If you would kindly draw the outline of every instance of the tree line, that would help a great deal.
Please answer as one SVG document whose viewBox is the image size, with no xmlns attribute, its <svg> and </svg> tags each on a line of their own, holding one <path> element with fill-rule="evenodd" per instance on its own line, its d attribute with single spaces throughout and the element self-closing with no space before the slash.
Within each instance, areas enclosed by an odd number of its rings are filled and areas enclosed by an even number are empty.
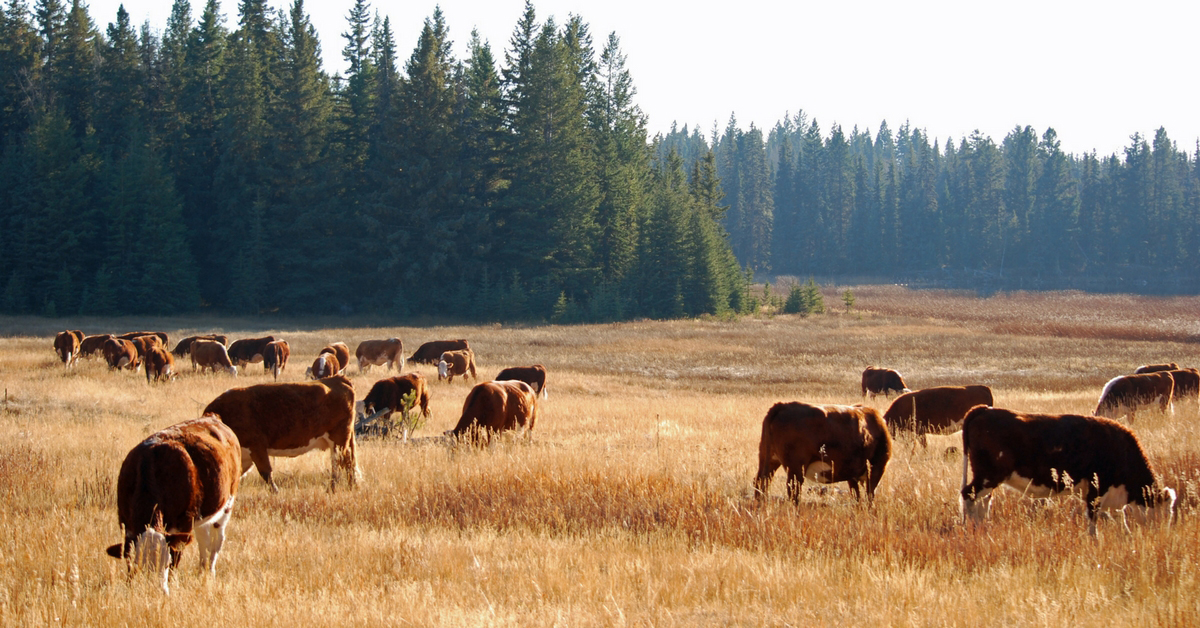
<svg viewBox="0 0 1200 628">
<path fill-rule="evenodd" d="M 169 313 L 205 310 L 241 313 L 374 313 L 500 320 L 608 320 L 726 313 L 748 308 L 745 277 L 729 245 L 716 157 L 655 153 L 616 34 L 597 45 L 582 18 L 540 19 L 528 2 L 500 59 L 473 31 L 459 59 L 440 9 L 427 19 L 410 56 L 401 61 L 389 19 L 373 14 L 366 0 L 352 2 L 340 52 L 348 67 L 342 76 L 323 71 L 322 48 L 301 0 L 275 11 L 263 0 L 239 0 L 235 27 L 228 27 L 219 0 L 208 0 L 195 21 L 188 0 L 175 0 L 165 28 L 134 27 L 123 7 L 101 33 L 79 0 L 8 0 L 0 22 L 0 222 L 7 245 L 0 250 L 0 311 L 43 315 Z"/>
<path fill-rule="evenodd" d="M 1014 128 L 999 144 L 979 132 L 943 146 L 907 123 L 893 133 L 885 121 L 875 134 L 855 128 L 848 132 L 835 123 L 826 132 L 803 112 L 780 121 L 766 134 L 753 126 L 743 131 L 732 117 L 724 130 L 705 136 L 697 129 L 673 128 L 657 145 L 658 154 L 673 150 L 692 160 L 712 149 L 729 208 L 724 221 L 739 261 L 761 272 L 789 275 L 862 276 L 896 280 L 957 275 L 969 283 L 1002 280 L 1006 286 L 1043 284 L 1058 287 L 1119 286 L 1129 290 L 1200 290 L 1196 268 L 1200 261 L 1200 144 L 1191 155 L 1177 147 L 1161 127 L 1151 140 L 1135 133 L 1121 155 L 1066 154 L 1052 127 L 1039 134 L 1029 126 Z M 1124 284 L 1086 282 L 1094 277 L 1128 278 Z"/>
</svg>

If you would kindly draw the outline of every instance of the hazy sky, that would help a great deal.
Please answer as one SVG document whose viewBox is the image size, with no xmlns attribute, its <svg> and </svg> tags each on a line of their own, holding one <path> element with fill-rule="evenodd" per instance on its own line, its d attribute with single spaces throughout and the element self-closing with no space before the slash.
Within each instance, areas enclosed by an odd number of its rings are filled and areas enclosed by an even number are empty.
<svg viewBox="0 0 1200 628">
<path fill-rule="evenodd" d="M 669 3 L 650 0 L 542 0 L 535 3 L 539 21 L 553 15 L 560 24 L 573 12 L 589 24 L 598 51 L 612 30 L 619 35 L 651 133 L 668 130 L 673 120 L 709 132 L 715 120 L 722 129 L 733 112 L 744 129 L 752 123 L 766 131 L 785 115 L 803 109 L 827 134 L 832 123 L 876 130 L 885 119 L 893 131 L 906 120 L 945 143 L 979 129 L 999 143 L 1014 126 L 1054 127 L 1066 151 L 1120 153 L 1135 131 L 1151 137 L 1161 125 L 1184 151 L 1193 152 L 1200 134 L 1200 86 L 1195 39 L 1200 22 L 1200 2 L 1011 0 L 990 3 L 955 0 L 883 0 L 763 1 Z M 476 27 L 501 62 L 525 0 L 444 0 L 440 3 L 460 59 L 472 29 Z M 340 72 L 349 0 L 308 0 L 305 5 L 320 36 L 326 70 Z M 437 1 L 372 2 L 372 9 L 391 17 L 401 61 L 411 54 L 424 19 L 432 13 Z M 164 28 L 171 0 L 125 0 L 134 23 Z M 115 18 L 120 0 L 91 0 L 90 13 L 101 30 Z M 237 0 L 223 0 L 227 27 L 236 27 Z M 197 16 L 205 0 L 190 0 Z"/>
</svg>

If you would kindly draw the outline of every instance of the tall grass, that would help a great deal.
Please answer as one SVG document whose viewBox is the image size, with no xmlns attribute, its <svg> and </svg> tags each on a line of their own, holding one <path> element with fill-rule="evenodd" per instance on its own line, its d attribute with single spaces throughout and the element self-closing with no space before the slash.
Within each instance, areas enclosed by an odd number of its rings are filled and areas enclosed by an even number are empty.
<svg viewBox="0 0 1200 628">
<path fill-rule="evenodd" d="M 1192 300 L 1025 294 L 988 298 L 855 286 L 855 310 L 816 316 L 630 323 L 564 327 L 322 327 L 300 324 L 265 330 L 260 321 L 94 321 L 87 333 L 149 327 L 184 330 L 239 329 L 275 332 L 292 343 L 292 362 L 280 379 L 295 381 L 325 343 L 400 336 L 410 346 L 432 339 L 469 337 L 485 379 L 507 366 L 541 363 L 548 367 L 550 392 L 531 442 L 504 438 L 488 449 L 451 446 L 437 436 L 454 425 L 470 383 L 437 384 L 433 366 L 415 367 L 433 381 L 432 417 L 407 445 L 381 438 L 359 441 L 362 488 L 328 492 L 328 458 L 317 454 L 275 461 L 280 492 L 272 495 L 254 473 L 245 477 L 215 578 L 199 575 L 197 550 L 188 548 L 168 599 L 147 579 L 129 579 L 103 548 L 119 539 L 113 491 L 120 460 L 145 434 L 196 415 L 205 403 L 229 387 L 271 381 L 257 364 L 243 377 L 185 375 L 172 383 L 150 386 L 141 375 L 110 371 L 94 360 L 67 372 L 55 360 L 46 323 L 21 336 L 27 320 L 0 320 L 0 329 L 16 334 L 0 341 L 0 505 L 0 624 L 177 625 L 202 623 L 352 625 L 781 625 L 785 624 L 1194 625 L 1199 621 L 1200 465 L 1196 404 L 1177 407 L 1174 416 L 1148 414 L 1133 424 L 1159 473 L 1180 492 L 1180 515 L 1173 528 L 1123 530 L 1103 521 L 1099 541 L 1089 537 L 1078 501 L 1034 502 L 998 492 L 989 524 L 962 527 L 957 503 L 962 461 L 918 448 L 914 437 L 901 434 L 873 506 L 854 502 L 842 484 L 826 491 L 807 485 L 799 508 L 784 500 L 784 481 L 777 479 L 765 504 L 754 501 L 751 488 L 762 416 L 776 400 L 858 403 L 860 370 L 870 364 L 899 368 L 912 388 L 978 382 L 992 386 L 999 406 L 1047 412 L 1091 412 L 1104 381 L 1148 361 L 1199 363 L 1187 313 L 1199 311 Z M 383 371 L 361 375 L 349 369 L 361 398 Z M 1085 330 L 1096 321 L 1103 334 L 1061 333 L 1055 329 Z M 865 401 L 884 409 L 887 399 Z"/>
</svg>

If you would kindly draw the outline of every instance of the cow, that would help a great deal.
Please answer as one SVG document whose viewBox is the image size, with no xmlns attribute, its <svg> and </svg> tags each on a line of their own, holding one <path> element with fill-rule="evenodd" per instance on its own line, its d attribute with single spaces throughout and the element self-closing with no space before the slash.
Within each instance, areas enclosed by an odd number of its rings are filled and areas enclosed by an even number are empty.
<svg viewBox="0 0 1200 628">
<path fill-rule="evenodd" d="M 245 367 L 248 363 L 256 363 L 262 361 L 266 345 L 275 340 L 274 336 L 269 335 L 264 337 L 239 339 L 228 346 L 228 356 L 235 366 Z"/>
<path fill-rule="evenodd" d="M 476 442 L 490 441 L 493 433 L 516 429 L 524 429 L 527 436 L 531 436 L 537 417 L 537 395 L 529 385 L 519 380 L 484 382 L 476 385 L 467 395 L 459 421 L 447 435 L 459 438 L 467 438 Z"/>
<path fill-rule="evenodd" d="M 460 350 L 458 351 L 447 351 L 442 354 L 438 363 L 438 381 L 445 379 L 449 383 L 453 381 L 453 376 L 463 376 L 464 382 L 468 374 L 478 382 L 473 352 L 468 350 Z"/>
<path fill-rule="evenodd" d="M 962 429 L 949 434 L 940 434 L 928 433 L 921 436 L 922 443 L 926 449 L 944 455 L 948 455 L 952 452 L 961 451 L 962 447 Z"/>
<path fill-rule="evenodd" d="M 116 336 L 121 339 L 132 340 L 137 337 L 144 336 L 157 336 L 164 347 L 169 346 L 169 337 L 166 332 L 156 331 L 135 331 Z"/>
<path fill-rule="evenodd" d="M 1123 525 L 1126 508 L 1131 503 L 1137 520 L 1164 520 L 1169 523 L 1175 501 L 1174 489 L 1161 487 L 1135 434 L 1117 421 L 1096 416 L 1022 413 L 986 406 L 977 406 L 968 413 L 963 423 L 962 440 L 964 451 L 961 505 L 963 520 L 981 522 L 987 519 L 990 510 L 992 490 L 1004 484 L 1030 497 L 1041 498 L 1067 493 L 1079 494 L 1085 502 L 1091 536 L 1095 536 L 1098 510 L 1120 514 Z"/>
<path fill-rule="evenodd" d="M 405 410 L 401 406 L 402 397 L 414 392 L 414 405 L 419 406 L 424 417 L 430 417 L 429 403 L 431 399 L 431 392 L 426 379 L 420 373 L 413 372 L 379 380 L 373 386 L 364 399 L 356 404 L 357 413 L 365 422 L 390 413 Z"/>
<path fill-rule="evenodd" d="M 1172 401 L 1195 401 L 1200 400 L 1200 370 L 1192 368 L 1165 371 L 1173 378 L 1173 384 Z"/>
<path fill-rule="evenodd" d="M 348 368 L 350 361 L 350 352 L 348 346 L 343 342 L 334 342 L 323 348 L 320 353 L 326 353 L 334 355 L 337 359 L 338 369 L 336 374 L 344 374 L 345 369 Z"/>
<path fill-rule="evenodd" d="M 116 337 L 110 334 L 100 334 L 85 337 L 80 344 L 80 355 L 83 357 L 92 357 L 98 353 L 102 353 L 102 349 L 104 344 L 107 339 Z"/>
<path fill-rule="evenodd" d="M 124 368 L 136 371 L 140 370 L 141 360 L 139 353 L 133 342 L 129 340 L 114 337 L 107 339 L 102 348 L 103 355 L 110 369 L 117 369 Z"/>
<path fill-rule="evenodd" d="M 219 334 L 208 334 L 204 335 L 189 336 L 180 340 L 172 351 L 175 356 L 182 358 L 190 354 L 192 344 L 197 340 L 210 340 L 218 342 L 223 345 L 227 344 L 228 336 Z"/>
<path fill-rule="evenodd" d="M 78 358 L 80 353 L 80 345 L 84 337 L 83 332 L 76 330 L 65 330 L 56 334 L 53 345 L 56 352 L 59 356 L 65 367 L 70 367 L 74 365 Z"/>
<path fill-rule="evenodd" d="M 543 399 L 547 399 L 546 378 L 546 370 L 544 366 L 540 364 L 536 364 L 531 366 L 515 367 L 510 367 L 502 370 L 494 379 L 495 381 L 512 380 L 523 381 L 531 386 L 534 391 L 540 394 Z"/>
<path fill-rule="evenodd" d="M 228 426 L 209 416 L 176 424 L 153 434 L 132 449 L 122 462 L 116 486 L 118 517 L 124 536 L 123 542 L 106 548 L 110 556 L 126 559 L 131 573 L 139 567 L 161 576 L 161 588 L 169 594 L 169 571 L 178 566 L 184 548 L 196 537 L 199 546 L 201 570 L 215 575 L 215 565 L 224 541 L 240 481 L 241 446 L 235 434 Z"/>
<path fill-rule="evenodd" d="M 443 353 L 447 351 L 464 350 L 471 350 L 468 341 L 464 339 L 451 340 L 432 341 L 422 344 L 407 360 L 411 362 L 426 364 L 437 364 L 440 360 Z"/>
<path fill-rule="evenodd" d="M 374 365 L 386 365 L 385 370 L 391 370 L 394 365 L 397 371 L 403 371 L 405 364 L 405 359 L 403 355 L 403 342 L 397 338 L 390 338 L 385 340 L 370 340 L 362 341 L 357 347 L 355 353 L 360 372 L 364 372 Z"/>
<path fill-rule="evenodd" d="M 156 347 L 164 347 L 160 338 L 154 335 L 143 335 L 134 337 L 130 340 L 137 350 L 140 359 L 144 362 L 149 349 Z"/>
<path fill-rule="evenodd" d="M 285 368 L 290 355 L 290 348 L 288 344 L 285 340 L 279 340 L 268 343 L 266 346 L 263 359 L 264 370 L 271 373 L 277 382 L 279 375 Z"/>
<path fill-rule="evenodd" d="M 877 409 L 860 405 L 816 405 L 800 402 L 780 403 L 772 406 L 764 418 L 759 450 L 759 467 L 754 483 L 755 496 L 760 500 L 765 499 L 773 475 L 781 465 L 787 473 L 787 494 L 798 505 L 805 478 L 824 484 L 846 481 L 856 499 L 861 500 L 859 484 L 865 482 L 868 500 L 873 501 L 876 488 L 890 459 L 893 441 Z"/>
<path fill-rule="evenodd" d="M 1135 370 L 1135 374 L 1142 374 L 1155 372 L 1176 370 L 1180 368 L 1175 362 L 1168 363 L 1145 365 L 1140 366 Z"/>
<path fill-rule="evenodd" d="M 1096 408 L 1093 415 L 1110 418 L 1119 418 L 1126 410 L 1131 421 L 1135 418 L 1137 410 L 1143 406 L 1157 404 L 1162 412 L 1172 411 L 1171 401 L 1174 391 L 1174 378 L 1167 372 L 1150 372 L 1152 373 L 1118 376 L 1109 381 L 1103 389 Z"/>
<path fill-rule="evenodd" d="M 292 383 L 269 383 L 227 390 L 207 405 L 202 414 L 216 416 L 236 433 L 242 449 L 242 474 L 254 465 L 273 493 L 279 490 L 272 478 L 271 456 L 295 457 L 314 449 L 330 450 L 332 471 L 331 489 L 336 486 L 340 468 L 346 472 L 350 486 L 356 485 L 361 475 L 356 463 L 354 428 L 355 391 L 352 382 L 344 376 L 335 376 L 314 382 Z"/>
<path fill-rule="evenodd" d="M 338 375 L 341 370 L 341 366 L 335 354 L 327 352 L 322 352 L 317 357 L 307 371 L 307 376 L 315 380 Z"/>
<path fill-rule="evenodd" d="M 220 369 L 237 378 L 237 368 L 232 362 L 224 345 L 218 342 L 210 340 L 195 340 L 190 347 L 190 356 L 194 371 L 198 366 L 201 372 L 208 368 L 215 373 Z"/>
<path fill-rule="evenodd" d="M 147 382 L 151 383 L 156 381 L 173 379 L 176 375 L 174 368 L 174 361 L 172 353 L 168 351 L 164 348 L 156 345 L 149 348 L 143 357 Z"/>
<path fill-rule="evenodd" d="M 883 394 L 888 398 L 893 391 L 901 394 L 910 392 L 901 375 L 895 370 L 870 366 L 863 371 L 861 381 L 862 395 L 864 399 L 869 391 L 873 397 L 878 394 Z"/>
<path fill-rule="evenodd" d="M 891 429 L 907 429 L 922 434 L 930 432 L 941 433 L 951 429 L 958 429 L 967 412 L 976 405 L 993 405 L 993 396 L 989 387 L 980 385 L 958 386 L 932 387 L 902 394 L 895 399 L 883 415 L 885 421 Z"/>
</svg>

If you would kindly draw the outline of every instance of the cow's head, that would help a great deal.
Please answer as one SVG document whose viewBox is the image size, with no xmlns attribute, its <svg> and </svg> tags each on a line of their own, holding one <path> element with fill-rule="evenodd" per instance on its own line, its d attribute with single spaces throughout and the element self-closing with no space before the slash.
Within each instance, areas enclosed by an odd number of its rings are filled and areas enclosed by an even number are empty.
<svg viewBox="0 0 1200 628">
<path fill-rule="evenodd" d="M 1126 508 L 1127 515 L 1137 523 L 1151 526 L 1160 525 L 1165 525 L 1169 526 L 1173 519 L 1176 501 L 1176 492 L 1168 487 L 1158 489 L 1151 487 L 1146 487 L 1145 506 L 1135 503 Z"/>
<path fill-rule="evenodd" d="M 226 369 L 225 369 L 231 376 L 236 378 L 238 375 L 238 370 L 236 366 L 231 365 Z"/>
<path fill-rule="evenodd" d="M 123 544 L 115 544 L 107 548 L 107 553 L 114 558 L 126 558 L 130 576 L 139 571 L 145 571 L 156 576 L 161 576 L 161 587 L 165 593 L 169 594 L 169 573 L 173 560 L 170 546 L 171 540 L 167 536 L 147 525 L 145 530 L 133 538 L 127 537 Z"/>
<path fill-rule="evenodd" d="M 448 376 L 449 370 L 449 365 L 445 358 L 444 353 L 438 364 L 438 377 L 439 381 L 443 380 Z"/>
</svg>

